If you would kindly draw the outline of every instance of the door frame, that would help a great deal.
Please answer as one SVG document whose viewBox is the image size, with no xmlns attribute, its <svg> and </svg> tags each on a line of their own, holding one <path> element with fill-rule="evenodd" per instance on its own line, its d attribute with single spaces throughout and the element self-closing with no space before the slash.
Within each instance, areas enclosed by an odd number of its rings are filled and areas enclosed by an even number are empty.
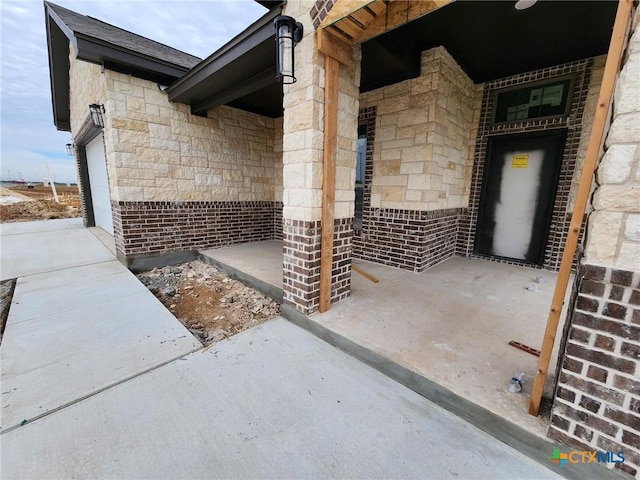
<svg viewBox="0 0 640 480">
<path fill-rule="evenodd" d="M 556 205 L 559 182 L 566 146 L 567 128 L 556 128 L 526 132 L 515 132 L 506 134 L 488 135 L 487 140 L 487 145 L 485 154 L 478 212 L 475 227 L 473 254 L 478 256 L 494 258 L 539 267 L 543 266 L 548 243 L 549 234 L 553 218 L 553 212 Z M 554 137 L 559 138 L 561 145 L 558 155 L 558 160 L 553 177 L 553 197 L 546 212 L 544 212 L 545 228 L 541 238 L 543 247 L 538 258 L 534 260 L 518 259 L 496 255 L 491 255 L 478 252 L 478 240 L 480 236 L 480 226 L 485 219 L 488 197 L 486 188 L 489 178 L 494 146 L 497 141 L 511 139 L 521 139 L 544 138 Z"/>
</svg>

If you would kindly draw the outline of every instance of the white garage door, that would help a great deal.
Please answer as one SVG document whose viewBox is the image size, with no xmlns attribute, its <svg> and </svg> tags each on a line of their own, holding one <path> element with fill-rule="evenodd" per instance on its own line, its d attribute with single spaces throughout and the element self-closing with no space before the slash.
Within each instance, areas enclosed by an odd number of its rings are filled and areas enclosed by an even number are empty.
<svg viewBox="0 0 640 480">
<path fill-rule="evenodd" d="M 97 137 L 86 146 L 86 151 L 89 180 L 95 224 L 113 236 L 113 224 L 109 193 L 109 188 L 102 134 Z"/>
</svg>

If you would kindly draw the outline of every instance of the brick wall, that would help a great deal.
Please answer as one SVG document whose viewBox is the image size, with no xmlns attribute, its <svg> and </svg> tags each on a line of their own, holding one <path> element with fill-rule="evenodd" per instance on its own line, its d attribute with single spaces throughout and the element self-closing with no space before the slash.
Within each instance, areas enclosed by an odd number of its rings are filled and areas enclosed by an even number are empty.
<svg viewBox="0 0 640 480">
<path fill-rule="evenodd" d="M 309 12 L 314 28 L 317 29 L 320 24 L 329 12 L 335 3 L 335 0 L 316 0 L 315 3 Z"/>
<path fill-rule="evenodd" d="M 590 83 L 592 60 L 582 60 L 536 71 L 525 73 L 485 83 L 482 101 L 482 107 L 475 150 L 469 205 L 460 219 L 460 226 L 457 244 L 457 254 L 464 256 L 473 256 L 475 233 L 482 192 L 482 186 L 488 141 L 491 135 L 540 131 L 552 129 L 567 128 L 567 134 L 560 174 L 543 264 L 544 268 L 555 270 L 559 268 L 564 244 L 570 223 L 571 213 L 569 209 L 570 199 L 573 195 L 572 187 L 576 173 L 581 138 L 590 134 L 591 122 L 583 123 L 585 106 L 589 93 L 599 90 L 599 84 Z M 492 125 L 491 120 L 496 90 L 501 88 L 522 85 L 532 82 L 572 74 L 576 77 L 569 115 L 565 118 L 556 118 Z"/>
<path fill-rule="evenodd" d="M 238 243 L 276 239 L 281 238 L 281 220 L 282 204 L 278 202 L 243 202 L 239 201 L 219 202 L 124 202 L 112 201 L 114 216 L 116 247 L 120 254 L 129 258 L 160 254 L 174 251 L 213 248 Z"/>
<path fill-rule="evenodd" d="M 313 313 L 318 309 L 319 303 L 320 273 L 321 243 L 321 222 L 285 219 L 283 223 L 283 250 L 284 256 L 283 301 L 305 314 Z M 350 295 L 351 269 L 351 247 L 353 232 L 352 219 L 335 219 L 334 224 L 334 244 L 332 264 L 332 277 L 331 304 L 335 303 Z"/>
<path fill-rule="evenodd" d="M 372 209 L 361 232 L 354 237 L 353 257 L 417 272 L 421 272 L 453 256 L 455 252 L 458 223 L 461 209 L 455 209 L 428 211 L 382 209 Z"/>
<path fill-rule="evenodd" d="M 584 264 L 579 273 L 578 295 L 570 322 L 569 332 L 558 381 L 549 434 L 550 438 L 587 450 L 612 451 L 624 451 L 626 462 L 615 466 L 633 475 L 640 471 L 640 273 Z"/>
</svg>

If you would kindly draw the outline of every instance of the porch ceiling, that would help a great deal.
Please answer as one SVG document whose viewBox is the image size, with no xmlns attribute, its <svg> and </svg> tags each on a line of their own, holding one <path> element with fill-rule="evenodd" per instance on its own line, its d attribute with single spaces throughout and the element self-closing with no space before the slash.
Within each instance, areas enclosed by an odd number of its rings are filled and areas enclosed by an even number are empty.
<svg viewBox="0 0 640 480">
<path fill-rule="evenodd" d="M 539 1 L 528 10 L 516 11 L 513 1 L 456 1 L 402 26 L 368 41 L 362 44 L 362 68 L 361 91 L 367 91 L 418 76 L 420 72 L 420 55 L 422 51 L 441 45 L 447 49 L 474 82 L 478 83 L 606 53 L 609 45 L 617 5 L 616 1 Z"/>
<path fill-rule="evenodd" d="M 478 83 L 606 53 L 608 48 L 617 5 L 616 1 L 540 1 L 525 11 L 515 11 L 514 1 L 455 1 L 399 27 L 362 43 L 362 63 L 361 92 L 367 91 L 419 76 L 421 51 L 443 45 L 472 79 Z M 207 110 L 224 104 L 271 117 L 282 116 L 282 87 L 275 79 L 275 50 L 273 18 L 281 12 L 281 7 L 277 6 L 263 17 L 172 85 L 168 91 L 170 100 L 190 104 L 194 114 L 206 115 Z"/>
</svg>

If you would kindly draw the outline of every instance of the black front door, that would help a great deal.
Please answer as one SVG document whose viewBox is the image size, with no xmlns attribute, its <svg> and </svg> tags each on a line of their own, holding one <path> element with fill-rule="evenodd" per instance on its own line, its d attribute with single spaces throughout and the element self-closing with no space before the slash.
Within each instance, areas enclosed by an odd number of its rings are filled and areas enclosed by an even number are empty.
<svg viewBox="0 0 640 480">
<path fill-rule="evenodd" d="M 566 135 L 566 131 L 553 131 L 510 135 L 491 138 L 488 144 L 475 244 L 475 252 L 480 254 L 518 260 L 537 265 L 541 265 L 544 260 L 544 252 L 552 214 Z"/>
</svg>

